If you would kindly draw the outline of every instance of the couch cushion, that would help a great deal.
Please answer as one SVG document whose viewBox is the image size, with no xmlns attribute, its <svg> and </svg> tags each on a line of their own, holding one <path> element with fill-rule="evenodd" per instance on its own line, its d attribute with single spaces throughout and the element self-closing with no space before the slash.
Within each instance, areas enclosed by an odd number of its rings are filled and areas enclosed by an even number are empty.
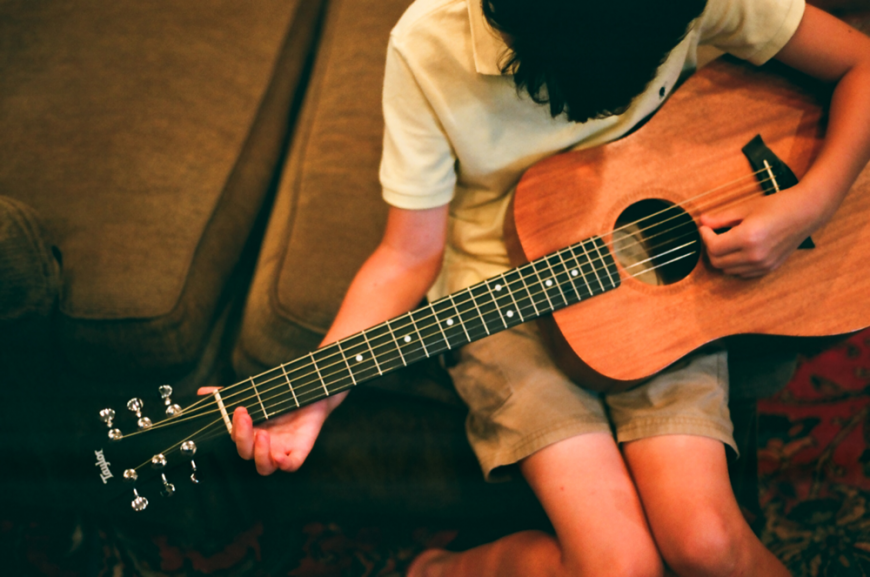
<svg viewBox="0 0 870 577">
<path fill-rule="evenodd" d="M 240 354 L 255 364 L 276 364 L 317 345 L 334 316 L 353 275 L 378 243 L 388 210 L 381 199 L 377 174 L 383 130 L 380 99 L 388 34 L 411 0 L 336 0 L 330 2 L 315 68 L 265 237 L 246 310 Z"/>
<path fill-rule="evenodd" d="M 330 2 L 313 74 L 277 196 L 246 305 L 241 332 L 234 354 L 234 366 L 240 375 L 251 375 L 305 354 L 316 348 L 329 326 L 356 271 L 378 244 L 386 219 L 387 207 L 381 198 L 378 169 L 382 145 L 383 126 L 381 95 L 387 42 L 390 31 L 411 0 L 335 0 Z M 378 386 L 458 403 L 444 373 L 434 361 L 413 368 L 414 378 L 406 371 L 377 381 Z"/>
<path fill-rule="evenodd" d="M 291 106 L 315 33 L 321 2 L 316 0 L 265 0 L 253 3 L 207 0 L 195 3 L 118 1 L 91 3 L 6 1 L 0 8 L 0 123 L 4 128 L 0 143 L 0 192 L 25 200 L 38 211 L 63 254 L 62 340 L 67 356 L 83 368 L 106 367 L 106 362 L 128 369 L 177 367 L 193 361 L 208 330 L 216 305 L 266 196 L 286 136 Z"/>
<path fill-rule="evenodd" d="M 7 337 L 15 338 L 13 328 L 34 318 L 38 319 L 49 317 L 59 295 L 59 264 L 53 255 L 42 225 L 32 208 L 23 203 L 7 197 L 0 196 L 0 330 L 0 342 Z"/>
</svg>

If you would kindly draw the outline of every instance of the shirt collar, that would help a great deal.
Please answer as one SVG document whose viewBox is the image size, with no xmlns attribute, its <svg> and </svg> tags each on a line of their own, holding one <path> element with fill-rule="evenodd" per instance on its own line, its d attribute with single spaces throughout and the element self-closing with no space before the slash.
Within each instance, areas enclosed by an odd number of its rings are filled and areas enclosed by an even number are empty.
<svg viewBox="0 0 870 577">
<path fill-rule="evenodd" d="M 484 75 L 502 75 L 499 63 L 509 49 L 503 39 L 491 26 L 486 19 L 483 12 L 481 0 L 467 0 L 471 29 L 473 52 L 476 71 Z"/>
</svg>

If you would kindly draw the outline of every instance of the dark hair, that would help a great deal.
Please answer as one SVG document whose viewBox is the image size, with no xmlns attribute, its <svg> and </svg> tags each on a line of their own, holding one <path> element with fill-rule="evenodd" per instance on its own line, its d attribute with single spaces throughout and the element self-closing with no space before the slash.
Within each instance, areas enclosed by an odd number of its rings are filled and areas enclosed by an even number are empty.
<svg viewBox="0 0 870 577">
<path fill-rule="evenodd" d="M 549 105 L 551 115 L 555 117 L 565 112 L 570 120 L 579 122 L 624 113 L 635 97 L 642 93 L 655 76 L 659 67 L 688 31 L 688 24 L 700 15 L 707 2 L 703 0 L 482 0 L 483 13 L 494 28 L 510 37 L 510 49 L 500 64 L 503 72 L 512 73 L 518 92 L 525 90 L 536 103 Z"/>
</svg>

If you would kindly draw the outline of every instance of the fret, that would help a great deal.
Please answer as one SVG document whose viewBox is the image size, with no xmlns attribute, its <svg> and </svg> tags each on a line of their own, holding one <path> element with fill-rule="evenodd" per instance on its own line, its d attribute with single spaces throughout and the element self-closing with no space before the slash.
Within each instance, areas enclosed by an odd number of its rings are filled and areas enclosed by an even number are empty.
<svg viewBox="0 0 870 577">
<path fill-rule="evenodd" d="M 318 378 L 320 381 L 321 385 L 327 397 L 330 393 L 328 389 L 324 380 L 323 379 L 315 359 L 314 358 L 314 352 L 310 352 L 309 355 L 312 365 L 314 368 Z"/>
<path fill-rule="evenodd" d="M 365 339 L 376 364 L 376 368 L 380 374 L 384 374 L 405 364 L 399 347 L 395 337 L 385 322 L 365 331 Z"/>
<path fill-rule="evenodd" d="M 579 274 L 579 269 L 575 267 L 573 268 L 568 266 L 568 264 L 563 257 L 565 251 L 564 249 L 556 252 L 565 270 L 576 296 L 576 301 L 582 301 L 581 292 L 576 283 L 576 279 Z"/>
<path fill-rule="evenodd" d="M 452 349 L 468 342 L 469 340 L 466 336 L 464 327 L 461 326 L 463 323 L 461 318 L 457 316 L 456 311 L 451 299 L 445 297 L 437 301 L 431 305 L 435 323 L 437 324 L 447 349 Z"/>
<path fill-rule="evenodd" d="M 620 284 L 619 281 L 618 271 L 612 269 L 613 260 L 610 256 L 609 252 L 600 237 L 595 237 L 592 241 L 599 258 L 603 265 L 610 283 L 608 290 L 615 288 Z M 614 280 L 614 272 L 616 275 L 616 280 Z M 602 248 L 606 252 L 602 254 Z"/>
<path fill-rule="evenodd" d="M 444 343 L 447 349 L 451 349 L 449 340 L 443 326 L 442 321 L 438 317 L 436 312 L 432 305 L 430 305 L 430 309 L 434 318 L 434 323 L 438 328 L 444 340 Z M 455 322 L 452 318 L 448 318 L 445 322 L 446 324 L 451 325 L 455 324 Z"/>
<path fill-rule="evenodd" d="M 509 309 L 504 313 L 512 322 L 516 314 L 521 322 L 525 321 L 517 301 L 513 292 L 509 286 L 514 283 L 507 278 L 512 274 L 517 275 L 516 269 L 502 275 L 505 285 L 496 284 L 496 290 L 499 290 L 500 285 L 507 292 L 514 306 L 514 309 Z"/>
<path fill-rule="evenodd" d="M 475 287 L 470 287 L 465 291 L 469 294 L 470 299 L 474 306 L 483 327 L 485 331 L 487 336 L 491 334 L 485 317 L 479 305 L 476 297 L 473 293 Z"/>
<path fill-rule="evenodd" d="M 418 337 L 420 343 L 427 358 L 429 358 L 430 354 L 417 324 L 413 316 L 414 311 L 408 312 L 408 317 Z"/>
<path fill-rule="evenodd" d="M 297 408 L 300 407 L 300 404 L 297 397 L 288 374 L 285 367 L 285 364 L 281 364 L 280 367 L 283 373 L 285 379 L 290 390 Z"/>
<path fill-rule="evenodd" d="M 589 297 L 595 294 L 588 280 L 588 263 L 580 259 L 576 253 L 576 250 L 582 245 L 578 243 L 569 247 L 571 255 L 574 260 L 579 275 L 582 279 L 586 288 L 587 293 L 586 293 L 585 297 Z M 584 264 L 587 264 L 587 270 L 584 270 Z"/>
<path fill-rule="evenodd" d="M 375 355 L 367 338 L 364 332 L 360 332 L 344 339 L 335 344 L 340 345 L 348 370 L 355 385 L 359 382 L 373 378 L 382 374 Z"/>
<path fill-rule="evenodd" d="M 535 272 L 533 265 L 526 265 L 518 269 L 516 269 L 522 285 L 527 294 L 530 301 L 536 317 L 540 316 L 541 314 L 536 305 L 534 296 L 529 289 L 525 279 L 524 271 L 531 270 Z"/>
<path fill-rule="evenodd" d="M 484 283 L 491 297 L 493 302 L 495 305 L 500 317 L 503 324 L 503 328 L 508 328 L 508 325 L 506 321 L 499 305 L 496 297 L 492 290 L 489 284 L 489 280 L 485 280 Z"/>
<path fill-rule="evenodd" d="M 383 373 L 378 362 L 377 357 L 369 341 L 365 330 L 363 330 L 362 335 L 364 339 L 374 362 L 379 375 L 383 375 Z"/>
<path fill-rule="evenodd" d="M 491 334 L 503 330 L 505 326 L 500 314 L 499 308 L 485 280 L 466 289 L 479 314 L 479 318 L 486 334 Z M 475 338 L 482 338 L 481 335 Z"/>
<path fill-rule="evenodd" d="M 552 278 L 543 278 L 538 268 L 541 263 L 546 264 L 544 259 L 537 259 L 530 263 L 531 268 L 534 273 L 548 308 L 545 312 L 551 312 L 557 308 L 550 297 L 549 292 L 550 288 L 553 286 L 554 282 Z"/>
<path fill-rule="evenodd" d="M 559 309 L 572 303 L 562 288 L 564 283 L 559 278 L 560 274 L 554 266 L 553 261 L 558 259 L 558 254 L 546 256 L 543 260 L 552 276 L 552 284 L 548 285 L 547 283 L 550 279 L 545 280 L 544 283 L 548 290 L 552 292 L 557 292 L 559 297 L 561 297 L 562 303 L 559 307 Z M 570 277 L 567 277 L 567 271 L 565 271 L 563 266 L 562 272 L 570 281 Z M 555 262 L 557 266 L 561 265 L 561 262 Z M 553 298 L 556 298 L 557 294 L 553 294 Z"/>
<path fill-rule="evenodd" d="M 259 404 L 263 412 L 265 419 L 267 420 L 269 419 L 269 415 L 263 403 L 257 388 L 253 377 L 251 377 L 247 380 L 249 380 L 252 388 L 255 394 Z"/>
<path fill-rule="evenodd" d="M 584 273 L 584 277 L 589 278 L 590 272 L 597 282 L 601 290 L 594 290 L 590 285 L 590 296 L 598 294 L 599 292 L 603 292 L 604 288 L 599 277 L 596 264 L 592 260 L 586 247 L 586 240 L 579 244 L 584 253 L 585 259 L 581 266 L 581 269 Z"/>
<path fill-rule="evenodd" d="M 438 354 L 450 348 L 450 342 L 447 336 L 445 328 L 447 319 L 450 315 L 445 315 L 445 320 L 443 321 L 438 317 L 432 305 L 429 305 L 410 312 L 411 317 L 421 336 L 421 341 L 425 349 L 429 356 Z M 452 324 L 446 328 L 450 329 L 455 322 L 451 318 Z M 438 305 L 443 306 L 443 302 Z"/>
<path fill-rule="evenodd" d="M 346 356 L 341 346 L 340 340 L 334 344 L 338 349 L 338 350 L 341 355 L 345 365 L 351 378 L 352 382 L 355 387 L 356 383 L 356 379 L 351 368 Z M 323 389 L 326 389 L 325 385 Z"/>
<path fill-rule="evenodd" d="M 387 328 L 388 329 L 393 342 L 396 344 L 396 348 L 399 354 L 401 360 L 403 364 L 403 366 L 407 366 L 408 364 L 402 352 L 401 347 L 398 343 L 398 339 L 396 338 L 395 334 L 390 325 L 390 321 L 389 320 L 384 323 Z"/>
<path fill-rule="evenodd" d="M 459 320 L 459 323 L 462 328 L 466 338 L 466 342 L 471 342 L 472 340 L 466 327 L 466 323 L 462 317 L 460 312 L 452 295 L 448 295 L 447 297 L 450 301 L 457 316 Z"/>
<path fill-rule="evenodd" d="M 414 323 L 410 313 L 407 313 L 391 321 L 394 333 L 399 336 L 395 341 L 405 364 L 411 364 L 423 358 L 429 358 L 429 353 L 425 346 L 419 331 Z"/>
</svg>

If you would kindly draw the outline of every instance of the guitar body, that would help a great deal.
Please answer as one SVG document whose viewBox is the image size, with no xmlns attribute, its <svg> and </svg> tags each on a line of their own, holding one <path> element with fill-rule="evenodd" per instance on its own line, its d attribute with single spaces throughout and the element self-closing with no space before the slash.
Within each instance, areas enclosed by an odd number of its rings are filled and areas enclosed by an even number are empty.
<svg viewBox="0 0 870 577">
<path fill-rule="evenodd" d="M 719 59 L 692 76 L 643 128 L 607 146 L 554 156 L 534 166 L 520 180 L 514 201 L 513 220 L 518 244 L 528 261 L 588 237 L 599 234 L 610 245 L 617 220 L 627 208 L 645 199 L 659 199 L 682 206 L 696 223 L 700 215 L 737 199 L 764 194 L 741 148 L 759 133 L 769 148 L 801 178 L 817 154 L 824 134 L 824 98 L 805 90 L 780 75 Z M 864 269 L 870 249 L 870 170 L 866 167 L 832 220 L 812 236 L 816 248 L 797 250 L 781 268 L 759 279 L 745 280 L 723 275 L 700 257 L 686 277 L 661 287 L 640 281 L 620 264 L 621 286 L 599 297 L 555 312 L 553 316 L 557 330 L 549 337 L 564 370 L 597 390 L 623 389 L 659 371 L 690 352 L 721 337 L 740 334 L 818 336 L 848 333 L 870 325 L 870 277 Z"/>
</svg>

